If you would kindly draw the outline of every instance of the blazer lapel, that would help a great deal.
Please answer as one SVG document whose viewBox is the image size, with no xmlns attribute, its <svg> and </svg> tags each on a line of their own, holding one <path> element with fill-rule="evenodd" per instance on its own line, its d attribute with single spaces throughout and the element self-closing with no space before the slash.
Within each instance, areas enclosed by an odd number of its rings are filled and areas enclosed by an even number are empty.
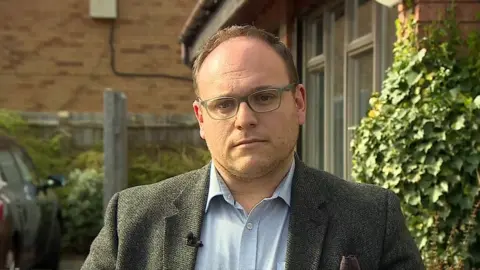
<svg viewBox="0 0 480 270">
<path fill-rule="evenodd" d="M 323 180 L 316 177 L 306 167 L 300 159 L 296 156 L 296 163 L 292 188 L 292 205 L 287 250 L 286 269 L 319 269 L 323 245 L 323 241 L 327 231 L 328 223 L 328 214 L 326 209 L 327 199 L 325 195 L 329 191 L 325 190 L 327 186 Z"/>
<path fill-rule="evenodd" d="M 200 237 L 201 228 L 202 224 L 204 211 L 208 194 L 209 170 L 210 164 L 199 170 L 197 174 L 193 176 L 182 192 L 174 202 L 177 213 L 165 218 L 165 228 L 163 269 L 194 269 L 198 247 L 194 247 L 187 245 L 187 235 L 191 233 L 196 237 Z"/>
</svg>

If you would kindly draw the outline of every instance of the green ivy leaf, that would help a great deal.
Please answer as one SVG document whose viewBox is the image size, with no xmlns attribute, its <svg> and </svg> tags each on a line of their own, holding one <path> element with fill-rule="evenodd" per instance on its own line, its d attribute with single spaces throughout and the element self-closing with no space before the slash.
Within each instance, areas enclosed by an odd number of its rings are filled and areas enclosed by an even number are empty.
<svg viewBox="0 0 480 270">
<path fill-rule="evenodd" d="M 473 103 L 475 107 L 475 108 L 480 109 L 480 95 L 479 95 L 474 99 Z"/>
<path fill-rule="evenodd" d="M 410 71 L 407 75 L 406 77 L 408 85 L 411 86 L 415 85 L 421 79 L 423 75 L 423 73 L 418 73 L 414 71 Z"/>
<path fill-rule="evenodd" d="M 448 192 L 449 188 L 448 183 L 444 181 L 440 183 L 440 185 L 442 189 L 444 192 Z"/>
<path fill-rule="evenodd" d="M 431 196 L 430 194 L 431 198 L 431 199 L 433 203 L 436 203 L 442 194 L 443 193 L 441 188 L 437 186 L 436 186 L 432 189 Z"/>
<path fill-rule="evenodd" d="M 455 121 L 452 125 L 452 129 L 457 130 L 457 131 L 465 127 L 465 119 L 464 115 L 461 115 L 457 117 Z"/>
<path fill-rule="evenodd" d="M 460 158 L 456 156 L 451 163 L 453 168 L 457 169 L 455 170 L 459 170 L 461 169 L 463 164 L 463 160 Z"/>
</svg>

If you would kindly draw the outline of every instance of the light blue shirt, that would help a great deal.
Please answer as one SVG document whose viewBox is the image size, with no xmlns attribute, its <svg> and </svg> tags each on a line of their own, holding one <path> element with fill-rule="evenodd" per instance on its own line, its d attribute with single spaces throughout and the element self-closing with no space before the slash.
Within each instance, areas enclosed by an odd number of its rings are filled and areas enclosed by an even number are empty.
<svg viewBox="0 0 480 270">
<path fill-rule="evenodd" d="M 201 240 L 204 246 L 198 249 L 196 270 L 276 270 L 285 268 L 290 208 L 291 189 L 295 164 L 293 161 L 289 172 L 277 188 L 272 197 L 264 199 L 251 210 L 250 215 L 246 213 L 241 205 L 237 203 L 212 162 L 208 195 L 203 223 L 201 231 Z"/>
</svg>

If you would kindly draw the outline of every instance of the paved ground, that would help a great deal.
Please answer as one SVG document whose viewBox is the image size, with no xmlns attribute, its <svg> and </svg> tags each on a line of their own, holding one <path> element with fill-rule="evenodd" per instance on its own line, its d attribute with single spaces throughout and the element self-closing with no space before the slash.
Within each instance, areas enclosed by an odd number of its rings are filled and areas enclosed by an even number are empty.
<svg viewBox="0 0 480 270">
<path fill-rule="evenodd" d="M 61 260 L 59 270 L 79 270 L 81 267 L 85 258 L 83 256 L 73 255 L 64 255 Z"/>
</svg>

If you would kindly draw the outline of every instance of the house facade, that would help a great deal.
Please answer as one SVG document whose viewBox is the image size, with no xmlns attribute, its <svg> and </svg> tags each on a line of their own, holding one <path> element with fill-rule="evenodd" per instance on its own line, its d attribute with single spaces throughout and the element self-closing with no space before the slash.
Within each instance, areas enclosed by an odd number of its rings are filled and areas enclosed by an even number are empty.
<svg viewBox="0 0 480 270">
<path fill-rule="evenodd" d="M 182 63 L 178 35 L 195 4 L 196 0 L 71 0 L 61 1 L 47 0 L 43 1 L 8 0 L 0 2 L 0 102 L 0 108 L 32 112 L 54 112 L 66 110 L 73 112 L 103 112 L 103 93 L 106 87 L 125 92 L 127 99 L 128 111 L 132 113 L 146 113 L 158 115 L 171 114 L 192 114 L 191 102 L 194 98 L 190 70 Z"/>
<path fill-rule="evenodd" d="M 412 12 L 419 23 L 427 23 L 438 19 L 438 13 L 445 10 L 451 1 L 416 0 L 413 9 L 407 10 L 405 5 L 396 0 L 245 0 L 199 0 L 180 34 L 183 62 L 190 67 L 198 50 L 206 39 L 219 29 L 233 24 L 252 24 L 278 35 L 285 44 L 292 50 L 300 77 L 307 90 L 307 120 L 301 131 L 301 136 L 297 149 L 304 161 L 311 166 L 328 171 L 342 178 L 351 179 L 351 153 L 349 147 L 352 136 L 352 130 L 367 113 L 371 92 L 381 90 L 386 71 L 393 61 L 393 45 L 396 40 L 396 19 Z M 480 2 L 458 0 L 457 5 L 457 17 L 466 32 L 478 28 L 478 24 L 474 23 L 476 14 L 480 12 Z"/>
</svg>

